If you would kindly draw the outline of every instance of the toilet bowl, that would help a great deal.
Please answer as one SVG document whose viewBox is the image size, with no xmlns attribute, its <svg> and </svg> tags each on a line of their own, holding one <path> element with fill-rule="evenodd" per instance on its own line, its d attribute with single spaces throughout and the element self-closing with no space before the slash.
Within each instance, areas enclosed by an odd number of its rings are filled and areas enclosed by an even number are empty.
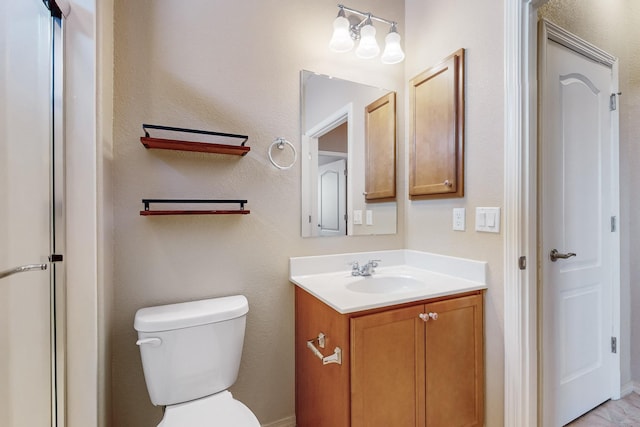
<svg viewBox="0 0 640 427">
<path fill-rule="evenodd" d="M 164 416 L 158 427 L 260 427 L 257 418 L 244 404 L 235 399 L 227 389 L 236 381 L 241 358 L 248 305 L 247 299 L 241 295 L 144 308 L 136 312 L 134 326 L 137 332 L 145 380 L 151 401 L 154 405 L 165 406 Z"/>
<path fill-rule="evenodd" d="M 166 407 L 164 417 L 158 427 L 251 427 L 261 426 L 256 417 L 244 404 L 239 401 L 234 399 L 229 391 L 224 391 L 214 395 L 188 402 L 169 406 Z"/>
</svg>

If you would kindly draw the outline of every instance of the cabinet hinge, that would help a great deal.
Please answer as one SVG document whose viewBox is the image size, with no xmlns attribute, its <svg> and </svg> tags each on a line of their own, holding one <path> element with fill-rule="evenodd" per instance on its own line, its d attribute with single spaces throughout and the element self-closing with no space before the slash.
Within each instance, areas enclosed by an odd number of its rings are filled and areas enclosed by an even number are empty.
<svg viewBox="0 0 640 427">
<path fill-rule="evenodd" d="M 611 232 L 615 232 L 616 230 L 616 216 L 611 216 Z"/>
<path fill-rule="evenodd" d="M 611 352 L 613 353 L 617 353 L 617 338 L 615 337 L 611 337 Z"/>
<path fill-rule="evenodd" d="M 526 260 L 526 256 L 520 256 L 518 262 L 519 268 L 520 270 L 524 270 L 526 269 L 526 265 L 527 261 Z"/>
</svg>

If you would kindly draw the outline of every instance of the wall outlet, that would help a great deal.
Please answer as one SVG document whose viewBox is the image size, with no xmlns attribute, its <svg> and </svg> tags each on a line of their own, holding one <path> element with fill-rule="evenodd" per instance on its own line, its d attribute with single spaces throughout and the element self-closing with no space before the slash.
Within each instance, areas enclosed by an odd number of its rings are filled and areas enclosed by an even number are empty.
<svg viewBox="0 0 640 427">
<path fill-rule="evenodd" d="M 460 231 L 465 231 L 465 224 L 466 218 L 465 208 L 453 208 L 453 230 Z"/>
<path fill-rule="evenodd" d="M 363 221 L 362 214 L 362 210 L 354 210 L 353 213 L 353 224 L 356 225 L 362 225 Z"/>
</svg>

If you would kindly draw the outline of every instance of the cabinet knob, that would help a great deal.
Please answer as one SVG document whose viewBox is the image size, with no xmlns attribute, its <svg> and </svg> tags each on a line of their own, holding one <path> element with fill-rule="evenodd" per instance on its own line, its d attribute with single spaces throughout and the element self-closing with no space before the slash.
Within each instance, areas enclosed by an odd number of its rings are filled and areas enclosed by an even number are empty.
<svg viewBox="0 0 640 427">
<path fill-rule="evenodd" d="M 429 313 L 423 313 L 419 314 L 419 318 L 423 320 L 425 322 L 429 321 L 430 319 L 435 320 L 439 319 L 438 318 L 438 313 L 431 312 Z"/>
<path fill-rule="evenodd" d="M 443 184 L 447 187 L 452 187 L 454 183 L 449 180 L 445 180 Z"/>
</svg>

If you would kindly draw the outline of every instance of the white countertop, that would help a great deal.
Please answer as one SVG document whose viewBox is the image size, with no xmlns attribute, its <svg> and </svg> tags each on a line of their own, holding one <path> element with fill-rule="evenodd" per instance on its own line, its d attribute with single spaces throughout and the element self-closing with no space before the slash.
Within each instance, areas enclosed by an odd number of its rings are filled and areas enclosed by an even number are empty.
<svg viewBox="0 0 640 427">
<path fill-rule="evenodd" d="M 290 281 L 316 297 L 340 313 L 349 313 L 438 297 L 486 289 L 486 262 L 477 261 L 410 250 L 395 250 L 290 258 Z M 367 289 L 368 284 L 374 284 L 385 278 L 398 278 L 398 284 L 407 278 L 411 286 L 400 286 L 381 293 L 351 290 L 354 284 L 361 289 Z M 350 262 L 357 261 L 363 266 L 368 260 L 380 260 L 379 265 L 371 277 L 352 276 Z"/>
</svg>

